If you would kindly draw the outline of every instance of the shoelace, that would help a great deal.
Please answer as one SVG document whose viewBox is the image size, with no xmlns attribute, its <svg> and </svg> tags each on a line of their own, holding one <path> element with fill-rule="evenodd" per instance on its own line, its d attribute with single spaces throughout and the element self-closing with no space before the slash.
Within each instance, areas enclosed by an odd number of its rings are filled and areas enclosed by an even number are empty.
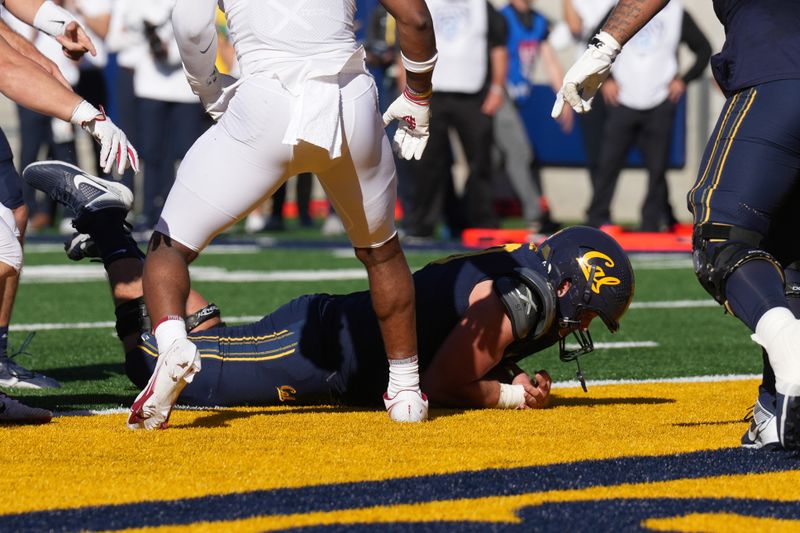
<svg viewBox="0 0 800 533">
<path fill-rule="evenodd" d="M 30 353 L 25 351 L 29 344 L 31 343 L 36 332 L 32 331 L 27 336 L 20 346 L 18 350 L 11 355 L 5 354 L 0 355 L 0 366 L 4 366 L 9 373 L 15 377 L 24 379 L 29 378 L 34 378 L 36 373 L 25 368 L 13 359 L 20 355 L 33 355 Z"/>
</svg>

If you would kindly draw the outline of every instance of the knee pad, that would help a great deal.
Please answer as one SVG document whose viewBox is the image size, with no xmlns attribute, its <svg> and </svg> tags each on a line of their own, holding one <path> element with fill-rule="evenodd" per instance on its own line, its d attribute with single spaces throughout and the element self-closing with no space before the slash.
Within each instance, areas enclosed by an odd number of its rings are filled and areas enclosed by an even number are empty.
<svg viewBox="0 0 800 533">
<path fill-rule="evenodd" d="M 148 312 L 146 308 L 144 299 L 140 297 L 136 299 L 128 301 L 117 306 L 115 310 L 116 320 L 116 330 L 118 338 L 122 340 L 130 335 L 135 334 L 139 335 L 150 331 L 151 327 L 151 321 Z"/>
<path fill-rule="evenodd" d="M 720 304 L 725 305 L 727 300 L 725 296 L 725 285 L 727 280 L 734 271 L 746 262 L 757 259 L 770 262 L 785 280 L 782 266 L 771 254 L 760 248 L 763 236 L 756 232 L 735 226 L 713 223 L 707 223 L 695 226 L 693 237 L 693 261 L 695 273 L 702 286 Z"/>
</svg>

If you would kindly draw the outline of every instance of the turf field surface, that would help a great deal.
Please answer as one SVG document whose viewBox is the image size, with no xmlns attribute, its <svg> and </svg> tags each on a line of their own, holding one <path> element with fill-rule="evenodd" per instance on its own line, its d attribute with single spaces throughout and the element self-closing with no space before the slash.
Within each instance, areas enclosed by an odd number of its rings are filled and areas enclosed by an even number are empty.
<svg viewBox="0 0 800 533">
<path fill-rule="evenodd" d="M 13 492 L 0 509 L 0 531 L 157 529 L 167 531 L 259 531 L 292 528 L 343 530 L 676 530 L 680 531 L 795 530 L 800 527 L 797 458 L 792 455 L 739 449 L 738 441 L 748 424 L 742 420 L 755 398 L 762 357 L 745 328 L 713 304 L 694 279 L 688 255 L 634 256 L 638 292 L 617 336 L 592 328 L 600 349 L 582 361 L 590 392 L 575 387 L 575 366 L 559 362 L 554 349 L 526 360 L 526 369 L 547 368 L 557 382 L 551 409 L 539 411 L 471 411 L 433 410 L 431 422 L 414 426 L 392 424 L 383 412 L 332 406 L 175 411 L 168 431 L 148 433 L 126 431 L 123 412 L 137 393 L 122 373 L 122 354 L 112 328 L 113 310 L 105 283 L 96 277 L 64 284 L 34 274 L 21 285 L 10 343 L 17 347 L 34 324 L 39 330 L 20 362 L 63 381 L 61 390 L 13 393 L 27 403 L 55 409 L 60 415 L 47 426 L 2 427 L 0 433 L 6 452 L 1 460 L 5 483 Z M 256 247 L 206 254 L 195 267 L 215 270 L 217 276 L 196 286 L 221 307 L 224 315 L 243 318 L 259 316 L 301 293 L 359 291 L 367 286 L 363 275 L 341 280 L 341 270 L 358 270 L 359 264 L 342 248 L 260 250 Z M 61 254 L 45 249 L 28 253 L 28 270 L 69 266 Z M 243 272 L 295 272 L 265 280 L 232 283 L 229 279 Z M 408 252 L 413 269 L 452 250 Z"/>
</svg>

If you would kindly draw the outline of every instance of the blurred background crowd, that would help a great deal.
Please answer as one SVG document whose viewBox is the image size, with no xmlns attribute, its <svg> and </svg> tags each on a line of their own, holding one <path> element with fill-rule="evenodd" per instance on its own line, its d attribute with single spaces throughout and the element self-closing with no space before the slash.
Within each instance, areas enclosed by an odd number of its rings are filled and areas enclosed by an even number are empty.
<svg viewBox="0 0 800 533">
<path fill-rule="evenodd" d="M 565 68 L 580 54 L 615 5 L 614 0 L 427 0 L 434 21 L 439 58 L 433 79 L 431 137 L 421 161 L 398 161 L 400 200 L 397 211 L 405 240 L 423 242 L 458 238 L 465 228 L 525 227 L 532 236 L 552 232 L 562 224 L 585 223 L 597 227 L 620 224 L 647 232 L 668 232 L 690 217 L 684 205 L 711 122 L 722 102 L 707 70 L 710 54 L 722 44 L 722 31 L 715 23 L 711 2 L 692 3 L 675 0 L 627 45 L 613 67 L 612 76 L 588 115 L 579 118 L 567 113 L 557 122 L 550 118 L 550 109 Z M 98 55 L 75 62 L 66 59 L 56 43 L 3 12 L 4 21 L 30 40 L 59 66 L 76 91 L 94 105 L 103 105 L 114 121 L 128 134 L 141 155 L 143 171 L 105 177 L 121 180 L 135 191 L 134 229 L 146 233 L 155 223 L 175 175 L 176 166 L 196 138 L 211 125 L 185 79 L 170 23 L 173 0 L 56 0 L 80 18 L 98 46 Z M 0 96 L 0 124 L 9 137 L 18 169 L 36 160 L 51 158 L 75 163 L 100 176 L 92 151 L 98 148 L 71 125 L 15 106 Z M 298 227 L 329 234 L 344 232 L 312 174 L 294 177 L 268 203 L 256 209 L 235 231 L 276 232 Z M 405 82 L 398 77 L 395 23 L 376 0 L 358 0 L 358 35 L 367 50 L 368 62 L 380 89 L 382 108 L 392 101 Z M 29 231 L 71 231 L 70 223 L 52 202 L 32 189 L 24 192 L 30 212 Z M 237 75 L 236 53 L 228 41 L 224 14 L 218 12 L 219 71 Z"/>
</svg>

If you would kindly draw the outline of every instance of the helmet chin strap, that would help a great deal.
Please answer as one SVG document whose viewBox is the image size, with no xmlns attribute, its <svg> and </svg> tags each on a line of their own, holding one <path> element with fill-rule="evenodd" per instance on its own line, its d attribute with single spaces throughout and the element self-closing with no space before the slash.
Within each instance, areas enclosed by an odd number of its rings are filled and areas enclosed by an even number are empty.
<svg viewBox="0 0 800 533">
<path fill-rule="evenodd" d="M 566 327 L 570 328 L 573 335 L 578 342 L 578 348 L 574 350 L 567 350 L 566 345 L 566 337 L 562 337 L 559 341 L 559 356 L 562 361 L 567 362 L 574 360 L 577 365 L 577 369 L 576 376 L 584 392 L 588 392 L 588 390 L 580 364 L 579 356 L 592 352 L 594 348 L 593 340 L 588 329 L 581 329 L 580 321 L 565 319 L 561 319 L 560 323 L 562 327 Z"/>
</svg>

